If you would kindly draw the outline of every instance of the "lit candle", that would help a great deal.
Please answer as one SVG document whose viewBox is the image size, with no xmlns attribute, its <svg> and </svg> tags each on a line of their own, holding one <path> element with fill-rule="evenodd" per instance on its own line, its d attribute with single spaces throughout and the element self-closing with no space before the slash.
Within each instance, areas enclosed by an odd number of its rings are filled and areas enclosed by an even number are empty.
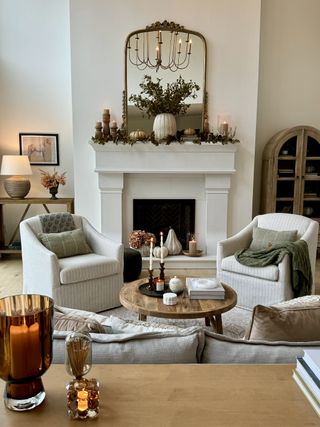
<svg viewBox="0 0 320 427">
<path fill-rule="evenodd" d="M 28 357 L 29 343 L 29 327 L 25 324 L 19 326 L 11 325 L 10 328 L 10 347 L 11 369 L 11 374 L 12 378 L 17 379 L 22 379 L 28 377 L 28 369 L 26 361 L 26 357 Z"/>
<path fill-rule="evenodd" d="M 190 241 L 189 242 L 189 254 L 192 255 L 196 254 L 197 248 L 197 242 L 194 238 Z"/>
<path fill-rule="evenodd" d="M 181 49 L 182 41 L 183 40 L 179 39 L 178 52 L 179 53 L 181 53 Z"/>
<path fill-rule="evenodd" d="M 110 128 L 117 128 L 117 122 L 114 120 L 112 120 L 110 124 Z"/>
<path fill-rule="evenodd" d="M 103 113 L 106 114 L 110 114 L 110 109 L 104 109 Z"/>
<path fill-rule="evenodd" d="M 151 238 L 150 241 L 150 249 L 149 264 L 149 270 L 152 270 L 153 264 L 152 254 L 153 248 L 153 238 Z"/>
<path fill-rule="evenodd" d="M 189 49 L 188 53 L 191 54 L 192 40 L 191 38 L 189 41 Z"/>
<path fill-rule="evenodd" d="M 28 361 L 28 369 L 29 375 L 35 375 L 39 374 L 39 371 L 41 367 L 41 349 L 39 329 L 39 324 L 40 323 L 36 322 L 29 327 L 29 339 L 28 358 L 27 363 Z"/>
<path fill-rule="evenodd" d="M 158 279 L 157 278 L 156 285 L 156 291 L 163 291 L 164 289 L 164 280 Z"/>
<path fill-rule="evenodd" d="M 77 402 L 78 410 L 81 412 L 86 411 L 88 408 L 88 391 L 84 390 L 81 390 L 77 392 Z"/>
<path fill-rule="evenodd" d="M 223 121 L 222 125 L 221 123 L 221 132 L 223 135 L 227 135 L 228 133 L 228 123 L 226 121 Z"/>
<path fill-rule="evenodd" d="M 160 249 L 161 247 L 160 252 L 160 263 L 163 263 L 163 232 L 160 232 Z"/>
</svg>

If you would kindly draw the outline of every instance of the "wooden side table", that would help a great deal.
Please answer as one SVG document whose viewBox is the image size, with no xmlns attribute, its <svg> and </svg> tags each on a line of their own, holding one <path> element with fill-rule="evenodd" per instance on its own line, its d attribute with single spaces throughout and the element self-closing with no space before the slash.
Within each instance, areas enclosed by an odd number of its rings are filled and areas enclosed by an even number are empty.
<svg viewBox="0 0 320 427">
<path fill-rule="evenodd" d="M 7 197 L 2 197 L 0 200 L 0 253 L 21 253 L 21 249 L 11 249 L 5 246 L 4 220 L 3 209 L 3 205 L 11 205 L 15 204 L 22 205 L 26 205 L 25 209 L 14 231 L 11 236 L 9 241 L 8 246 L 13 242 L 16 235 L 19 229 L 19 225 L 21 221 L 23 221 L 28 211 L 32 205 L 42 205 L 46 212 L 51 213 L 47 205 L 60 205 L 58 204 L 66 205 L 67 212 L 74 213 L 74 198 L 60 198 L 56 199 L 44 198 L 37 197 L 33 198 L 15 199 Z"/>
</svg>

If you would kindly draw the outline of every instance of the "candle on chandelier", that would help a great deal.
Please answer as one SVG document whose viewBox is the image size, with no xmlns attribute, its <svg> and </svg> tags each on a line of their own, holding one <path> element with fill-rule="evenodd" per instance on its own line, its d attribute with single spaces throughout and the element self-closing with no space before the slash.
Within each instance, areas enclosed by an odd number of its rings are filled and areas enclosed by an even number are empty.
<svg viewBox="0 0 320 427">
<path fill-rule="evenodd" d="M 152 252 L 153 250 L 153 238 L 151 238 L 150 241 L 150 248 L 149 263 L 149 270 L 152 270 L 153 264 Z"/>
</svg>

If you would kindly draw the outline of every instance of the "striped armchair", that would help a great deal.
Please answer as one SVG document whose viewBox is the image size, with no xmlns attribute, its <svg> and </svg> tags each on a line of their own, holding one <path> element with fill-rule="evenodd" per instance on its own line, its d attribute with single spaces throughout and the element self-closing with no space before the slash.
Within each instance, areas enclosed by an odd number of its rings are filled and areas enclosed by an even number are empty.
<svg viewBox="0 0 320 427">
<path fill-rule="evenodd" d="M 110 240 L 96 230 L 84 217 L 77 215 L 72 215 L 74 223 L 77 229 L 82 229 L 86 240 L 93 252 L 81 255 L 59 258 L 39 241 L 38 234 L 42 232 L 41 222 L 39 216 L 29 218 L 20 223 L 20 232 L 22 248 L 23 274 L 23 293 L 29 293 L 44 294 L 52 297 L 57 305 L 89 311 L 98 312 L 121 305 L 119 299 L 119 292 L 123 284 L 123 245 Z"/>
<path fill-rule="evenodd" d="M 291 277 L 290 260 L 287 254 L 279 265 L 271 265 L 264 267 L 250 267 L 240 264 L 235 258 L 233 254 L 238 250 L 249 247 L 252 240 L 253 229 L 257 227 L 279 231 L 292 230 L 297 230 L 298 238 L 305 240 L 308 246 L 309 255 L 313 278 L 312 294 L 315 290 L 314 283 L 319 224 L 315 221 L 309 218 L 300 215 L 279 213 L 271 213 L 257 216 L 256 216 L 249 225 L 235 235 L 225 240 L 218 242 L 217 247 L 217 275 L 221 282 L 231 286 L 238 293 L 238 306 L 250 310 L 257 304 L 270 305 L 294 298 L 291 286 Z"/>
</svg>

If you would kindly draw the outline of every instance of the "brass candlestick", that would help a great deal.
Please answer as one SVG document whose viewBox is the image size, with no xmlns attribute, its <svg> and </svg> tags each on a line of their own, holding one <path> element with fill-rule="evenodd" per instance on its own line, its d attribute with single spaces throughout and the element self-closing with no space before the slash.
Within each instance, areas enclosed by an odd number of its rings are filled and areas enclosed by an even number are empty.
<svg viewBox="0 0 320 427">
<path fill-rule="evenodd" d="M 150 291 L 154 291 L 155 289 L 153 274 L 153 269 L 148 269 L 149 275 L 148 288 Z"/>
<path fill-rule="evenodd" d="M 165 271 L 164 265 L 165 265 L 163 261 L 163 263 L 160 262 L 160 273 L 159 277 L 161 280 L 165 280 L 164 269 Z"/>
</svg>

